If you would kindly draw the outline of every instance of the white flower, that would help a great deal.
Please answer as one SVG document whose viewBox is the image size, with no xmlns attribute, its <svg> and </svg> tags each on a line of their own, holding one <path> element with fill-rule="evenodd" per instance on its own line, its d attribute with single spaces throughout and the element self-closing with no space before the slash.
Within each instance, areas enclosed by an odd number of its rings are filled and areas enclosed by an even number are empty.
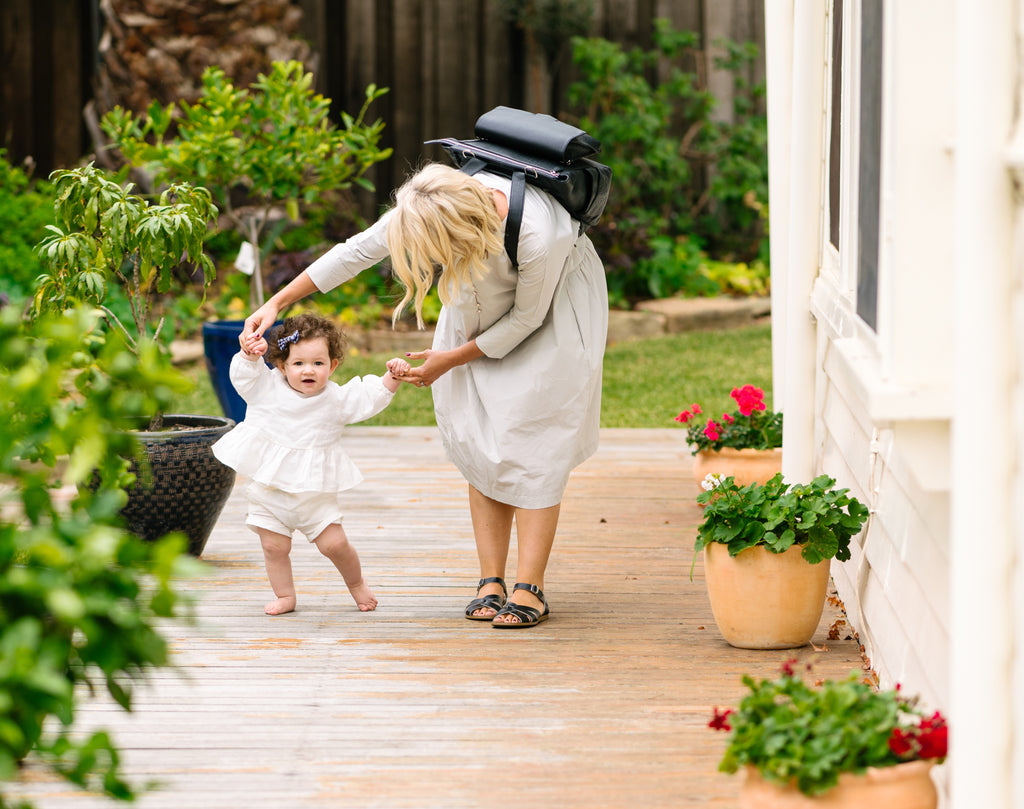
<svg viewBox="0 0 1024 809">
<path fill-rule="evenodd" d="M 706 491 L 710 491 L 720 486 L 726 477 L 723 474 L 709 473 L 705 477 L 701 483 L 701 487 Z"/>
</svg>

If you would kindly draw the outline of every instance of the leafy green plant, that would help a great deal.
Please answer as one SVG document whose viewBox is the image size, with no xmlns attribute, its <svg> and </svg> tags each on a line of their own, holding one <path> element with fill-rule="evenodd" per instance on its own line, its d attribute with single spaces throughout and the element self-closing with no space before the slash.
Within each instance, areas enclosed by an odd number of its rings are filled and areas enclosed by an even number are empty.
<svg viewBox="0 0 1024 809">
<path fill-rule="evenodd" d="M 694 455 L 702 451 L 716 451 L 724 448 L 765 450 L 781 447 L 783 414 L 779 412 L 768 411 L 764 398 L 764 390 L 748 383 L 741 387 L 732 389 L 730 395 L 736 403 L 738 409 L 730 413 L 723 413 L 718 421 L 711 417 L 702 427 L 697 417 L 703 414 L 702 408 L 696 403 L 679 413 L 674 420 L 687 426 L 687 436 Z"/>
<path fill-rule="evenodd" d="M 795 545 L 800 547 L 802 556 L 810 565 L 833 558 L 846 562 L 851 556 L 849 548 L 851 538 L 861 530 L 868 517 L 868 509 L 844 488 L 836 488 L 836 480 L 822 474 L 808 484 L 786 484 L 780 472 L 764 484 L 753 483 L 740 488 L 733 478 L 709 475 L 697 500 L 704 508 L 695 543 L 695 554 L 700 553 L 709 543 L 725 544 L 731 558 L 754 546 L 763 545 L 771 553 L 782 553 Z"/>
<path fill-rule="evenodd" d="M 374 188 L 364 174 L 374 164 L 390 157 L 391 150 L 378 147 L 384 122 L 364 122 L 370 104 L 388 91 L 370 84 L 358 115 L 342 114 L 342 128 L 328 120 L 330 101 L 312 90 L 312 74 L 306 73 L 300 61 L 274 62 L 268 75 L 261 74 L 249 89 L 235 87 L 220 67 L 210 66 L 202 76 L 203 91 L 196 103 L 162 107 L 155 101 L 138 120 L 119 106 L 105 115 L 100 126 L 130 164 L 147 170 L 157 184 L 187 180 L 210 189 L 228 224 L 252 251 L 250 307 L 261 305 L 264 297 L 263 260 L 287 224 L 299 220 L 302 207 L 315 206 L 327 192 L 357 185 L 370 190 Z"/>
<path fill-rule="evenodd" d="M 655 20 L 652 50 L 623 50 L 622 45 L 598 38 L 574 39 L 574 61 L 582 77 L 569 88 L 570 103 L 582 112 L 580 125 L 602 142 L 601 159 L 614 169 L 614 190 L 602 222 L 590 232 L 609 268 L 609 286 L 615 300 L 686 293 L 701 294 L 708 286 L 695 261 L 689 260 L 692 251 L 708 251 L 717 258 L 749 261 L 761 255 L 767 195 L 766 119 L 762 110 L 763 86 L 751 87 L 742 77 L 757 51 L 752 45 L 718 42 L 725 55 L 714 59 L 715 66 L 730 71 L 734 78 L 734 123 L 722 123 L 711 118 L 717 102 L 703 80 L 707 58 L 697 33 L 673 30 L 668 20 Z M 674 254 L 680 236 L 691 242 L 682 257 Z M 678 270 L 666 269 L 672 260 L 678 260 Z"/>
<path fill-rule="evenodd" d="M 55 771 L 74 783 L 119 798 L 131 798 L 135 789 L 120 776 L 118 749 L 104 731 L 75 732 L 76 713 L 84 694 L 80 686 L 106 691 L 123 709 L 130 710 L 135 686 L 151 669 L 168 664 L 168 648 L 157 626 L 162 620 L 187 614 L 187 603 L 173 590 L 173 579 L 198 570 L 198 563 L 181 554 L 185 542 L 178 536 L 147 544 L 126 531 L 118 514 L 127 499 L 123 488 L 130 480 L 127 460 L 136 450 L 130 434 L 119 429 L 122 418 L 146 414 L 169 403 L 186 386 L 151 341 L 129 348 L 119 333 L 103 331 L 96 307 L 85 306 L 27 321 L 12 306 L 0 310 L 0 414 L 5 428 L 0 432 L 0 783 L 15 778 L 19 763 L 33 750 Z M 5 802 L 0 785 L 0 808 L 13 805 Z"/>
<path fill-rule="evenodd" d="M 23 170 L 8 163 L 5 149 L 0 149 L 0 230 L 3 234 L 0 247 L 0 293 L 12 301 L 23 301 L 31 298 L 33 283 L 44 266 L 34 249 L 45 234 L 45 226 L 53 222 L 52 191 L 49 183 L 35 181 Z"/>
<path fill-rule="evenodd" d="M 158 340 L 165 320 L 153 309 L 159 295 L 170 292 L 175 268 L 184 260 L 196 262 L 207 285 L 215 275 L 212 261 L 202 250 L 208 222 L 218 213 L 207 190 L 184 183 L 172 185 L 161 193 L 156 205 L 132 192 L 133 185 L 123 186 L 93 165 L 54 172 L 51 176 L 55 189 L 54 211 L 56 224 L 46 227 L 51 233 L 37 247 L 49 270 L 38 278 L 33 310 L 62 310 L 81 300 L 99 305 L 111 326 L 119 331 L 133 350 L 139 350 L 143 339 Z M 106 303 L 110 285 L 119 285 L 128 302 L 131 316 L 130 328 Z"/>
<path fill-rule="evenodd" d="M 770 271 L 766 262 L 758 259 L 750 263 L 718 261 L 706 258 L 700 262 L 699 271 L 723 294 L 741 296 L 757 295 L 764 296 L 770 292 Z"/>
<path fill-rule="evenodd" d="M 718 769 L 731 774 L 746 766 L 754 767 L 763 778 L 784 785 L 794 783 L 805 796 L 822 795 L 835 786 L 841 773 L 863 773 L 870 767 L 888 767 L 911 761 L 923 760 L 941 762 L 947 756 L 948 728 L 946 721 L 939 711 L 929 715 L 921 710 L 916 699 L 906 697 L 899 689 L 878 691 L 854 672 L 844 680 L 826 680 L 812 687 L 796 671 L 795 660 L 789 660 L 777 678 L 756 680 L 748 674 L 741 679 L 748 690 L 736 709 L 715 710 L 709 727 L 730 733 L 729 743 Z"/>
<path fill-rule="evenodd" d="M 646 278 L 647 288 L 652 297 L 659 298 L 680 294 L 693 297 L 717 294 L 721 289 L 720 285 L 714 282 L 704 270 L 706 256 L 699 243 L 687 236 L 655 235 L 650 240 L 650 255 L 638 258 L 634 266 L 635 272 Z M 621 279 L 617 278 L 609 284 L 614 289 L 621 289 Z"/>
</svg>

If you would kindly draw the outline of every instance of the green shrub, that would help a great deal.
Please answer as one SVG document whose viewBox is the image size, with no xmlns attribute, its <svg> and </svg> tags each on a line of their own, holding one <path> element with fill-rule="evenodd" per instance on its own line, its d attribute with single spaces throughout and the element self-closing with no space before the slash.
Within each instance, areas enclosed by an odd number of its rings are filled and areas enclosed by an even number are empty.
<svg viewBox="0 0 1024 809">
<path fill-rule="evenodd" d="M 149 414 L 153 409 L 168 406 L 185 385 L 152 344 L 142 346 L 138 359 L 116 333 L 103 334 L 95 308 L 82 308 L 28 322 L 12 306 L 0 310 L 0 385 L 3 389 L 0 444 L 0 784 L 16 777 L 19 763 L 33 750 L 51 767 L 73 783 L 120 798 L 130 798 L 135 790 L 119 774 L 119 754 L 113 740 L 102 730 L 84 734 L 73 730 L 83 689 L 106 691 L 123 709 L 130 710 L 135 684 L 151 669 L 168 664 L 168 648 L 156 621 L 181 615 L 187 605 L 172 587 L 172 578 L 192 571 L 199 563 L 182 554 L 186 543 L 178 536 L 147 544 L 123 529 L 119 515 L 127 496 L 122 487 L 131 481 L 126 460 L 136 448 L 130 433 L 117 430 L 117 418 Z M 67 503 L 56 496 L 55 487 L 60 476 L 65 484 L 81 484 Z M 53 469 L 60 459 L 67 469 L 59 476 Z M 0 785 L 0 808 L 13 805 L 4 801 Z"/>
<path fill-rule="evenodd" d="M 46 226 L 53 222 L 52 191 L 49 183 L 33 181 L 24 171 L 8 163 L 5 150 L 0 149 L 0 233 L 4 233 L 0 245 L 0 293 L 12 301 L 22 301 L 30 298 L 34 281 L 42 269 L 42 263 L 33 248 L 44 237 Z"/>
<path fill-rule="evenodd" d="M 583 111 L 579 124 L 602 142 L 601 159 L 614 169 L 613 190 L 603 221 L 591 233 L 608 267 L 610 292 L 614 303 L 621 304 L 637 298 L 708 294 L 717 290 L 699 270 L 702 251 L 725 261 L 749 261 L 766 255 L 765 232 L 767 193 L 766 119 L 762 111 L 763 86 L 750 87 L 742 76 L 757 53 L 754 45 L 720 42 L 725 55 L 714 60 L 716 67 L 732 72 L 735 87 L 734 124 L 712 120 L 716 101 L 701 79 L 704 56 L 697 33 L 673 30 L 666 20 L 655 21 L 653 50 L 624 50 L 621 45 L 597 38 L 574 39 L 574 59 L 582 77 L 569 88 L 570 104 Z"/>
<path fill-rule="evenodd" d="M 370 104 L 388 90 L 371 85 L 366 91 L 364 104 L 355 117 L 343 112 L 341 128 L 328 120 L 330 101 L 312 90 L 312 74 L 305 72 L 301 62 L 274 62 L 268 75 L 262 75 L 248 88 L 236 88 L 221 69 L 213 65 L 202 74 L 203 91 L 195 104 L 161 106 L 155 101 L 138 120 L 119 106 L 103 117 L 101 127 L 130 164 L 149 171 L 157 184 L 187 181 L 210 189 L 225 221 L 240 242 L 247 242 L 257 248 L 249 304 L 252 308 L 264 302 L 263 258 L 276 251 L 285 230 L 300 223 L 300 216 L 327 216 L 324 207 L 329 192 L 359 186 L 373 190 L 364 173 L 374 164 L 388 158 L 392 151 L 378 146 L 384 126 L 383 121 L 364 122 Z M 234 255 L 220 257 L 233 262 Z"/>
</svg>

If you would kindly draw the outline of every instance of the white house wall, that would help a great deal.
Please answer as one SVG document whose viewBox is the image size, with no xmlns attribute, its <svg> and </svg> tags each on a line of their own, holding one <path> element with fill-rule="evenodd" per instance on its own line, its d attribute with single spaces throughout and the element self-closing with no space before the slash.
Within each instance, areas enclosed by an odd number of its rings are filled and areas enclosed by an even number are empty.
<svg viewBox="0 0 1024 809">
<path fill-rule="evenodd" d="M 782 466 L 787 478 L 827 472 L 871 508 L 870 523 L 854 543 L 851 561 L 832 564 L 834 582 L 883 686 L 899 684 L 951 718 L 951 760 L 940 772 L 944 805 L 960 809 L 1024 809 L 1024 620 L 1024 429 L 1024 0 L 881 0 L 884 16 L 877 328 L 871 329 L 856 315 L 859 52 L 861 1 L 845 0 L 843 99 L 828 99 L 828 49 L 832 2 L 774 0 L 766 4 L 772 249 L 774 380 L 786 417 Z M 828 115 L 831 103 L 842 104 L 840 241 L 838 250 L 827 244 Z M 807 190 L 817 178 L 818 200 L 807 200 Z M 822 75 L 806 75 L 817 64 Z"/>
<path fill-rule="evenodd" d="M 780 208 L 773 193 L 781 183 L 772 177 L 772 281 L 786 291 L 785 321 L 773 320 L 773 338 L 788 345 L 774 374 L 788 422 L 795 403 L 811 404 L 813 417 L 808 424 L 797 406 L 798 423 L 785 435 L 783 468 L 788 478 L 809 473 L 789 456 L 791 441 L 811 448 L 812 474 L 828 473 L 872 509 L 868 528 L 856 539 L 849 562 L 833 564 L 833 580 L 883 686 L 899 683 L 910 693 L 919 693 L 927 706 L 949 712 L 952 698 L 950 512 L 953 323 L 954 143 L 956 121 L 953 101 L 956 1 L 906 0 L 884 3 L 882 133 L 877 328 L 869 329 L 856 314 L 857 221 L 856 168 L 858 157 L 859 2 L 845 2 L 844 99 L 829 100 L 799 68 L 814 61 L 828 39 L 829 4 L 796 1 L 768 4 L 769 103 L 786 105 L 790 132 L 808 131 L 808 119 L 828 121 L 829 103 L 842 104 L 842 202 L 839 252 L 827 245 L 827 132 L 822 131 L 818 150 L 787 148 L 788 197 Z M 773 86 L 786 62 L 776 53 L 774 76 L 771 35 L 788 21 L 793 34 L 789 98 Z M 809 204 L 795 188 L 818 166 L 819 204 Z M 794 243 L 816 233 L 811 289 L 806 290 L 808 244 Z M 769 118 L 769 149 L 779 150 L 783 129 Z M 805 354 L 791 344 L 813 342 L 812 367 L 800 366 Z M 787 232 L 789 241 L 776 251 L 774 233 Z M 802 328 L 805 314 L 814 317 L 811 337 Z M 827 58 L 818 84 L 827 88 Z M 815 41 L 807 33 L 815 25 L 822 27 Z M 778 153 L 769 166 L 780 171 Z"/>
</svg>

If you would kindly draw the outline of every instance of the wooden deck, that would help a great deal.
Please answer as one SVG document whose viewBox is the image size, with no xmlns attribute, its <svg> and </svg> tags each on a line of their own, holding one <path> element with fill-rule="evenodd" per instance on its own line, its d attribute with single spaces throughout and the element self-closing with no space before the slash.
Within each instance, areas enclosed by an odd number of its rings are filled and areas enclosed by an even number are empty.
<svg viewBox="0 0 1024 809">
<path fill-rule="evenodd" d="M 742 673 L 773 674 L 786 658 L 812 659 L 820 676 L 842 676 L 863 664 L 855 640 L 826 641 L 828 629 L 840 614 L 828 606 L 814 643 L 821 650 L 762 652 L 733 649 L 720 639 L 710 612 L 699 563 L 690 582 L 693 537 L 700 514 L 683 430 L 604 430 L 599 453 L 575 472 L 568 491 L 546 585 L 553 619 L 531 630 L 501 631 L 460 617 L 478 576 L 463 481 L 445 458 L 435 431 L 429 428 L 352 428 L 347 446 L 367 480 L 353 492 L 346 528 L 381 604 L 373 613 L 359 613 L 329 561 L 301 542 L 292 549 L 300 605 L 294 614 L 270 619 L 261 612 L 269 593 L 257 539 L 243 527 L 244 499 L 238 485 L 204 553 L 210 575 L 183 584 L 200 598 L 196 626 L 168 626 L 179 670 L 159 672 L 142 691 L 130 716 L 104 702 L 85 703 L 82 725 L 110 727 L 123 752 L 131 780 L 161 784 L 136 804 L 144 809 L 243 809 L 324 807 L 445 809 L 505 806 L 583 808 L 735 807 L 740 781 L 715 770 L 725 739 L 706 727 L 713 707 L 736 702 Z M 17 791 L 44 809 L 109 809 L 111 802 L 74 792 L 31 762 Z"/>
</svg>

